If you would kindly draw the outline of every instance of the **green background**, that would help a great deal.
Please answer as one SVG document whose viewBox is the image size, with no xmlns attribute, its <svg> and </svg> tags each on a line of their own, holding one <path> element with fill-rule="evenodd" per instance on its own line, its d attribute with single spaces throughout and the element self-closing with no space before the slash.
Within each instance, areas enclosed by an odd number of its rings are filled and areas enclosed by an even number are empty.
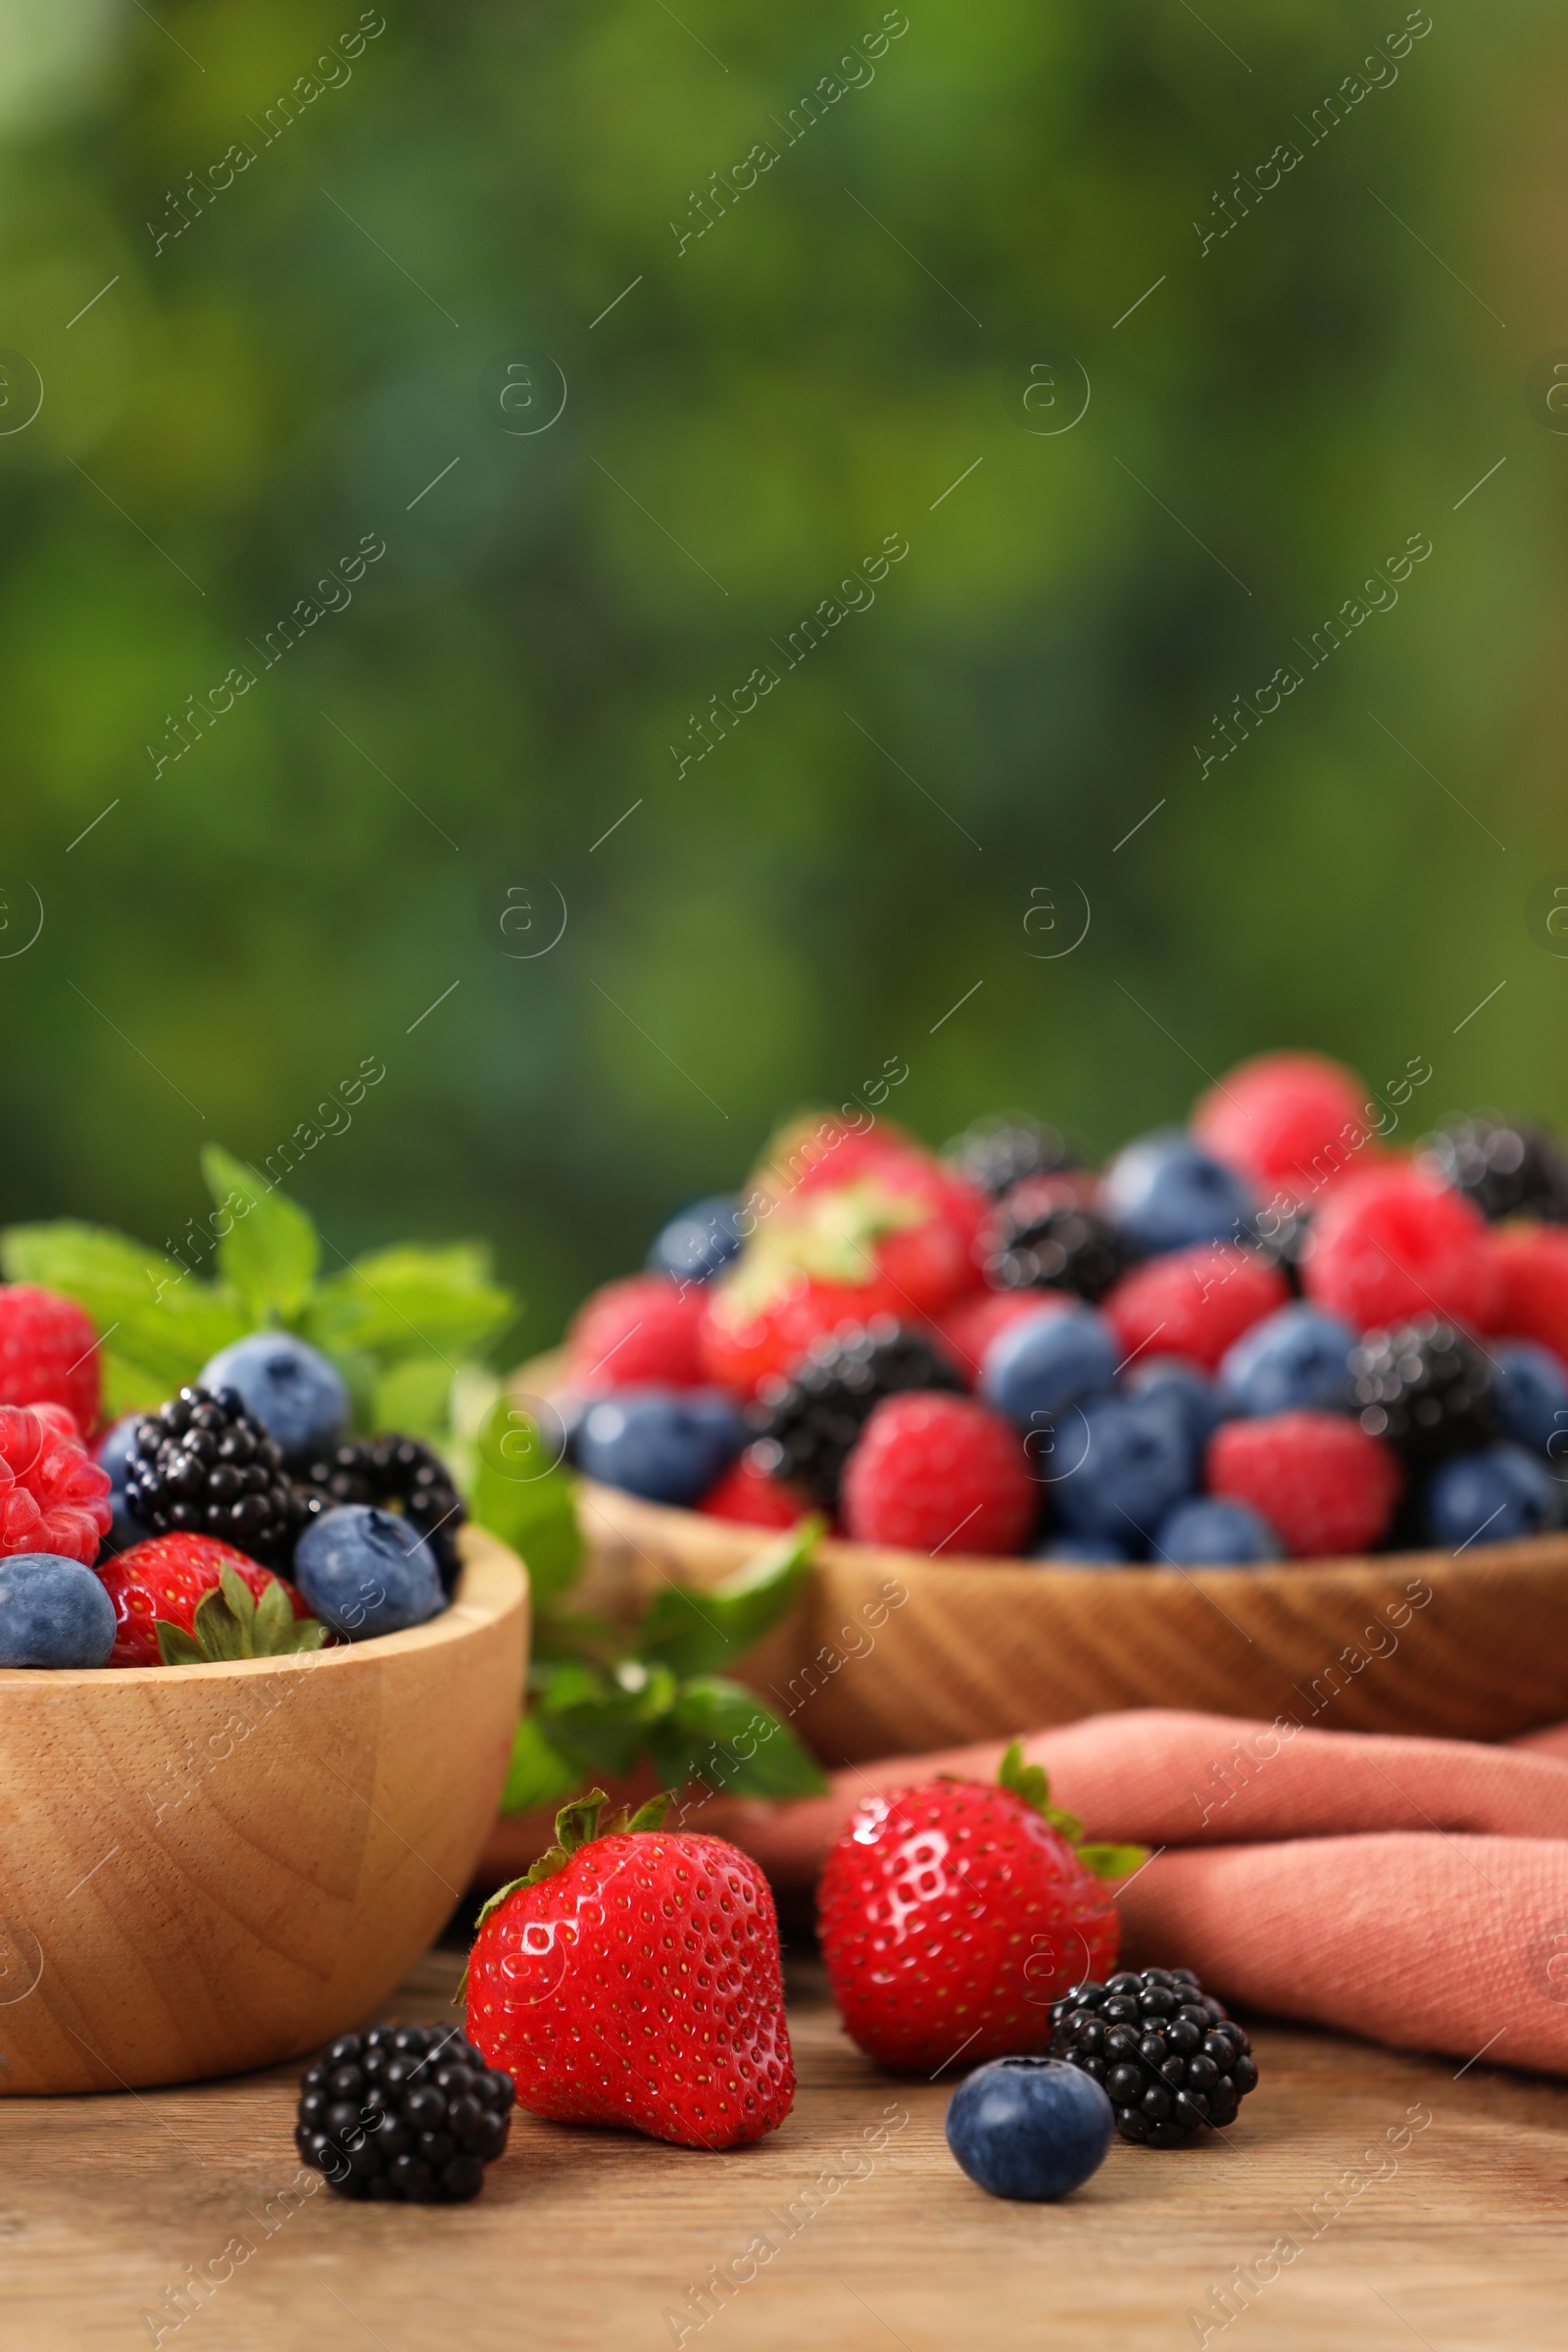
<svg viewBox="0 0 1568 2352">
<path fill-rule="evenodd" d="M 209 1139 L 263 1161 L 368 1056 L 387 1074 L 297 1176 L 333 1250 L 481 1233 L 530 1303 L 511 1348 L 544 1346 L 588 1282 L 639 1261 L 655 1222 L 687 1196 L 735 1183 L 778 1115 L 908 1063 L 894 1108 L 932 1138 L 1012 1103 L 1058 1115 L 1102 1146 L 1182 1110 L 1203 1074 L 1272 1043 L 1316 1044 L 1386 1079 L 1418 1054 L 1435 1065 L 1426 1117 L 1473 1100 L 1563 1112 L 1564 966 L 1531 935 L 1526 899 L 1567 859 L 1560 780 L 1564 441 L 1529 404 L 1531 366 L 1565 341 L 1558 120 L 1566 27 L 1544 4 L 1450 11 L 1314 145 L 1311 115 L 1405 12 L 1285 0 L 1265 11 L 1149 0 L 908 0 L 907 30 L 788 144 L 790 114 L 882 20 L 879 7 L 638 0 L 406 7 L 268 142 L 268 112 L 358 20 L 355 6 L 25 3 L 0 37 L 0 340 L 42 376 L 42 411 L 0 440 L 0 847 L 10 942 L 42 933 L 0 964 L 6 1096 L 0 1220 L 82 1214 L 164 1243 L 205 1206 L 196 1152 Z M 1202 772 L 1194 748 L 1415 531 L 1434 553 L 1231 759 Z M 890 533 L 910 552 L 707 759 L 676 772 L 690 712 L 734 688 Z M 368 532 L 387 553 L 270 670 L 248 651 Z M 568 399 L 547 431 L 503 431 L 490 366 L 520 350 L 554 360 Z M 167 714 L 248 660 L 258 682 L 184 759 L 154 773 Z M 1302 161 L 1221 240 L 1216 196 L 1289 138 Z M 171 196 L 239 140 L 256 159 L 174 236 Z M 697 196 L 762 140 L 778 160 L 697 238 Z M 1030 368 L 1052 365 L 1062 416 L 1078 376 L 1090 410 L 1069 432 L 1028 430 Z M 509 888 L 535 928 L 502 933 Z"/>
</svg>

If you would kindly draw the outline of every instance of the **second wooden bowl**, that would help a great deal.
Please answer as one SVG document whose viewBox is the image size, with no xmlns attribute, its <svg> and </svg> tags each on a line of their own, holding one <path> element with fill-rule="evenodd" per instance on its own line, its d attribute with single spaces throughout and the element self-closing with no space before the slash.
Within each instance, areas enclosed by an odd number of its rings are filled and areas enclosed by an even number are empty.
<svg viewBox="0 0 1568 2352">
<path fill-rule="evenodd" d="M 465 1568 L 454 1603 L 426 1626 L 359 1644 L 278 1659 L 96 1672 L 0 1671 L 0 2093 L 75 2092 L 158 2084 L 272 2064 L 305 2051 L 367 2017 L 393 1989 L 462 1898 L 495 1814 L 520 1703 L 527 1639 L 527 1585 L 518 1561 L 494 1540 L 471 1528 L 463 1535 Z"/>
<path fill-rule="evenodd" d="M 1568 1717 L 1568 1534 L 1451 1554 L 1424 1551 L 1235 1570 L 1134 1567 L 1106 1571 L 980 1558 L 947 1559 L 825 1539 L 816 1551 L 816 1572 L 798 1607 L 735 1672 L 788 1718 L 813 1753 L 829 1765 L 956 1745 L 1129 1707 L 1179 1707 L 1331 1728 L 1494 1740 Z M 580 1495 L 598 1605 L 628 1609 L 665 1579 L 700 1585 L 727 1576 L 773 1539 L 766 1532 L 655 1504 L 585 1481 Z"/>
</svg>

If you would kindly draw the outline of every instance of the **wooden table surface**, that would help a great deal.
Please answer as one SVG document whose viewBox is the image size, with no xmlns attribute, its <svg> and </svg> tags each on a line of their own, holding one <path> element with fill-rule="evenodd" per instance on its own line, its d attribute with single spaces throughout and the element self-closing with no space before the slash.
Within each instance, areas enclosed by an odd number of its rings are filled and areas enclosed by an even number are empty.
<svg viewBox="0 0 1568 2352">
<path fill-rule="evenodd" d="M 158 2343 L 190 2352 L 513 2352 L 537 2345 L 627 2352 L 683 2342 L 704 2352 L 935 2352 L 935 2348 L 1139 2352 L 1206 2342 L 1232 2352 L 1404 2352 L 1420 2341 L 1436 2352 L 1557 2352 L 1568 2327 L 1568 2086 L 1392 2053 L 1298 2030 L 1255 2030 L 1262 2080 L 1226 2143 L 1161 2154 L 1118 2143 L 1088 2187 L 1058 2206 L 1006 2205 L 973 2188 L 948 2157 L 941 2127 L 951 2083 L 882 2077 L 840 2035 L 814 1962 L 792 1969 L 792 2021 L 801 2091 L 787 2126 L 762 2144 L 725 2158 L 521 2118 L 479 2201 L 458 2209 L 345 2204 L 325 2191 L 304 2196 L 290 2133 L 297 2068 L 147 2095 L 0 2100 L 0 2333 L 9 2352 L 100 2352 Z M 460 1961 L 442 1950 L 421 1964 L 386 2014 L 422 2020 L 446 2016 Z M 736 2257 L 742 2280 L 705 2308 L 693 2294 Z M 220 2281 L 179 2307 L 177 2292 L 214 2267 Z"/>
</svg>

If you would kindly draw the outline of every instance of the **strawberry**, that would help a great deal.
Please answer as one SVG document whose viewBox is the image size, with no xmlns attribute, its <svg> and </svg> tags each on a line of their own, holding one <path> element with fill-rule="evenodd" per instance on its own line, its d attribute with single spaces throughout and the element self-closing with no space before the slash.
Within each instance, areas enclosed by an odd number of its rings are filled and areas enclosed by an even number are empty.
<svg viewBox="0 0 1568 2352">
<path fill-rule="evenodd" d="M 221 1658 L 282 1654 L 321 1646 L 326 1634 L 294 1585 L 214 1538 L 178 1533 L 145 1541 L 103 1562 L 97 1571 L 115 1608 L 118 1630 L 109 1664 L 115 1668 L 210 1661 Z"/>
<path fill-rule="evenodd" d="M 995 1787 L 947 1777 L 862 1800 L 827 1860 L 817 1895 L 822 1956 L 844 2028 L 868 2057 L 893 2069 L 930 2073 L 961 2055 L 966 2065 L 1049 2049 L 1054 2000 L 1077 1982 L 1105 1979 L 1118 1957 L 1119 1917 L 1103 1880 L 1128 1876 L 1146 1858 L 1141 1848 L 1081 1844 L 1081 1824 L 1050 1805 L 1044 1768 L 1025 1764 L 1017 1741 L 1004 1754 Z"/>
<path fill-rule="evenodd" d="M 749 2142 L 777 2128 L 793 2106 L 795 2078 L 784 2013 L 780 1952 L 772 1896 L 758 1865 L 732 1845 L 711 1837 L 662 1832 L 667 1796 L 600 1826 L 605 1793 L 597 1788 L 557 1814 L 557 1842 L 524 1877 L 492 1896 L 480 1914 L 467 1974 L 466 2032 L 489 2065 L 511 2076 L 522 2108 L 553 2120 L 626 2126 L 679 2145 L 721 2149 Z"/>
<path fill-rule="evenodd" d="M 112 1520 L 109 1474 L 90 1460 L 72 1412 L 63 1404 L 50 1402 L 28 1407 L 0 1404 L 0 1556 L 42 1551 L 91 1565 Z"/>
</svg>

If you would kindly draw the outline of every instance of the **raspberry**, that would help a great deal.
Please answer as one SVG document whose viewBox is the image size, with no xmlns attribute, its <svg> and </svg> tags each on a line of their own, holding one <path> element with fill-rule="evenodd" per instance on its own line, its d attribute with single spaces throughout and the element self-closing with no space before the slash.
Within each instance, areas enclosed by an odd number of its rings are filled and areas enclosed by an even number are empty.
<svg viewBox="0 0 1568 2352">
<path fill-rule="evenodd" d="M 81 1306 L 51 1292 L 25 1284 L 0 1285 L 0 1404 L 28 1405 L 43 1401 L 64 1405 L 72 1414 L 83 1439 L 94 1434 L 100 1411 L 100 1365 L 96 1328 Z"/>
<path fill-rule="evenodd" d="M 1283 1275 L 1255 1251 L 1234 1243 L 1201 1244 L 1158 1257 L 1125 1275 L 1102 1301 L 1101 1311 L 1111 1325 L 1127 1358 L 1156 1344 L 1160 1354 L 1182 1354 L 1211 1372 L 1235 1341 L 1255 1322 L 1289 1301 L 1290 1289 Z"/>
<path fill-rule="evenodd" d="M 112 1519 L 109 1474 L 93 1463 L 78 1435 L 73 1413 L 61 1404 L 50 1402 L 31 1408 L 0 1404 L 0 1556 L 42 1551 L 91 1566 Z"/>
<path fill-rule="evenodd" d="M 1011 1554 L 1020 1551 L 1038 1516 L 1039 1498 L 1017 1432 L 1003 1417 L 972 1399 L 913 1391 L 885 1398 L 875 1409 L 846 1467 L 842 1485 L 844 1522 L 850 1535 L 858 1541 L 887 1544 L 926 1552 Z"/>
<path fill-rule="evenodd" d="M 1283 1052 L 1263 1054 L 1242 1063 L 1197 1103 L 1191 1123 L 1198 1140 L 1215 1156 L 1250 1178 L 1266 1194 L 1281 1191 L 1299 1200 L 1338 1181 L 1348 1166 L 1365 1167 L 1373 1149 L 1363 1120 L 1369 1093 L 1363 1082 L 1346 1066 L 1311 1053 Z"/>
<path fill-rule="evenodd" d="M 962 1298 L 935 1318 L 933 1327 L 943 1348 L 971 1384 L 978 1380 L 981 1362 L 992 1342 L 1013 1322 L 1054 1306 L 1064 1312 L 1077 1301 L 1064 1292 L 985 1292 Z"/>
<path fill-rule="evenodd" d="M 569 1326 L 566 1339 L 566 1378 L 582 1394 L 599 1394 L 629 1386 L 651 1384 L 681 1388 L 701 1385 L 705 1378 L 698 1349 L 698 1333 L 707 1297 L 706 1287 L 695 1283 L 683 1291 L 662 1274 L 644 1274 L 609 1283 L 590 1295 Z"/>
<path fill-rule="evenodd" d="M 1210 1494 L 1249 1504 L 1268 1520 L 1292 1554 L 1312 1558 L 1364 1551 L 1386 1535 L 1404 1480 L 1395 1454 L 1347 1417 L 1313 1411 L 1293 1411 L 1263 1418 L 1223 1423 L 1210 1441 L 1205 1459 L 1205 1483 Z"/>
<path fill-rule="evenodd" d="M 1552 1350 L 1561 1361 L 1568 1365 L 1568 1231 L 1554 1227 L 1503 1232 L 1494 1246 L 1494 1268 L 1497 1286 L 1492 1318 L 1487 1328 L 1504 1336 L 1531 1339 Z"/>
<path fill-rule="evenodd" d="M 1468 1200 L 1428 1173 L 1403 1163 L 1348 1177 L 1325 1200 L 1314 1219 L 1301 1269 L 1305 1294 L 1361 1330 L 1401 1325 L 1434 1313 L 1473 1331 L 1492 1328 L 1497 1289 L 1494 1249 L 1484 1219 Z"/>
<path fill-rule="evenodd" d="M 806 1494 L 772 1477 L 756 1458 L 757 1447 L 751 1447 L 734 1463 L 695 1505 L 699 1512 L 735 1523 L 771 1528 L 789 1528 L 813 1507 Z"/>
</svg>

